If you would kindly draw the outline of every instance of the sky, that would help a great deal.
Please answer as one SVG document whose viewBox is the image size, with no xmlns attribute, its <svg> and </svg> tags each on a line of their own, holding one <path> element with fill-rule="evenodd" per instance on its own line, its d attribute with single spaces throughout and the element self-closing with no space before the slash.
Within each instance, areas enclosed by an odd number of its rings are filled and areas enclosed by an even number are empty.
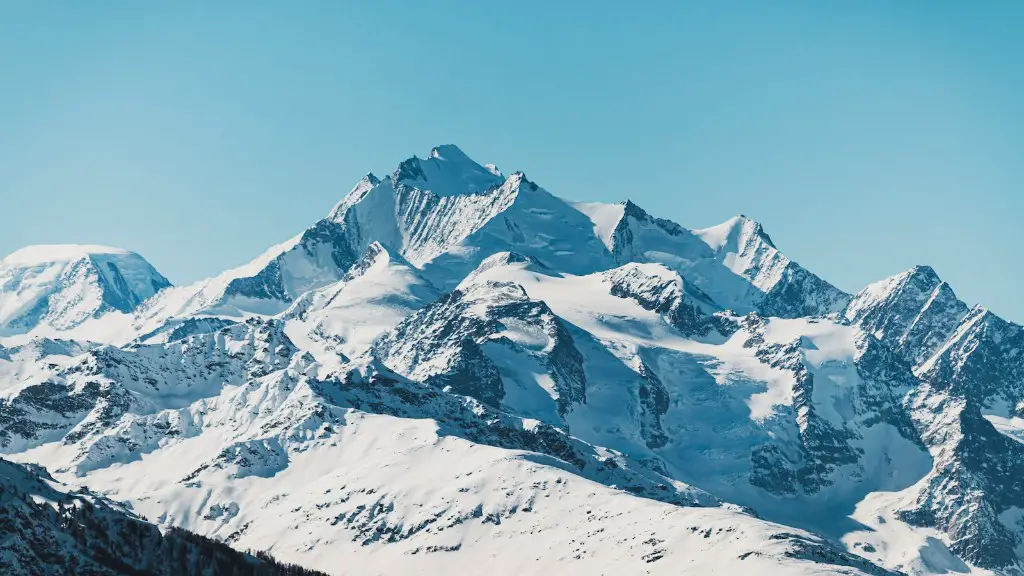
<svg viewBox="0 0 1024 576">
<path fill-rule="evenodd" d="M 711 226 L 739 213 L 757 219 L 786 255 L 848 292 L 917 264 L 930 264 L 970 305 L 979 302 L 1013 321 L 1024 322 L 1021 216 L 1024 186 L 1024 2 L 745 1 L 684 2 L 480 1 L 130 2 L 111 0 L 99 3 L 0 2 L 0 254 L 40 243 L 106 244 L 138 251 L 175 283 L 191 282 L 243 263 L 323 217 L 368 170 L 386 175 L 405 157 L 426 155 L 435 144 L 455 143 L 479 162 L 520 171 L 559 197 L 616 202 L 629 198 L 654 214 L 693 228 Z"/>
</svg>

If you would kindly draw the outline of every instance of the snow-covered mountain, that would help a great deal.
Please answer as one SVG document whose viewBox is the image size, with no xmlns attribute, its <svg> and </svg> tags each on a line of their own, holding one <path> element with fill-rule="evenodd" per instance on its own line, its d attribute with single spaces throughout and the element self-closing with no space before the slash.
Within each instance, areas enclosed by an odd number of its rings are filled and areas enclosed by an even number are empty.
<svg viewBox="0 0 1024 576">
<path fill-rule="evenodd" d="M 968 312 L 968 306 L 957 298 L 951 287 L 939 278 L 933 269 L 927 266 L 916 266 L 907 271 L 867 286 L 853 297 L 844 312 L 845 317 L 873 334 L 914 365 L 922 362 L 947 340 Z"/>
<path fill-rule="evenodd" d="M 916 267 L 849 296 L 782 254 L 759 223 L 742 216 L 710 228 L 690 230 L 634 205 L 567 202 L 516 172 L 508 176 L 447 144 L 403 162 L 384 179 L 367 174 L 322 220 L 245 265 L 188 286 L 168 287 L 157 273 L 112 249 L 133 299 L 98 272 L 79 282 L 55 281 L 71 261 L 50 255 L 0 289 L 4 311 L 47 297 L 44 314 L 24 315 L 0 339 L 0 451 L 15 460 L 43 464 L 59 480 L 100 493 L 154 520 L 334 574 L 459 572 L 485 562 L 493 573 L 637 573 L 867 574 L 1024 573 L 1024 329 L 965 303 L 928 267 Z M 82 291 L 131 304 L 103 307 L 60 306 Z M 138 288 L 149 273 L 150 291 Z"/>
<path fill-rule="evenodd" d="M 25 247 L 0 261 L 0 336 L 37 331 L 71 331 L 100 319 L 109 314 L 124 315 L 132 313 L 139 305 L 171 284 L 142 257 L 132 252 L 110 247 L 82 245 L 49 245 Z"/>
</svg>

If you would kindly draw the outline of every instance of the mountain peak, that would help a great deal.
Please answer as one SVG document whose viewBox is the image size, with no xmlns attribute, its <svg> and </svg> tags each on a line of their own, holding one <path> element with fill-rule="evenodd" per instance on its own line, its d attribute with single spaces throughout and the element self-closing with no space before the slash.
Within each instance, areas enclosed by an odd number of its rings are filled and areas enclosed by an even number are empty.
<svg viewBox="0 0 1024 576">
<path fill-rule="evenodd" d="M 645 210 L 628 198 L 626 201 L 622 203 L 623 207 L 623 216 L 630 216 L 638 220 L 646 220 L 648 216 Z"/>
<path fill-rule="evenodd" d="M 130 251 L 119 248 L 97 245 L 56 244 L 54 245 L 30 245 L 15 251 L 2 260 L 3 264 L 11 266 L 29 266 L 50 263 L 64 263 L 95 255 L 134 256 L 139 256 Z"/>
<path fill-rule="evenodd" d="M 17 334 L 27 332 L 41 325 L 59 329 L 70 329 L 110 311 L 131 312 L 142 302 L 171 283 L 140 255 L 123 249 L 93 245 L 36 245 L 22 248 L 0 261 L 0 331 Z"/>
<path fill-rule="evenodd" d="M 843 312 L 844 317 L 875 337 L 889 345 L 906 360 L 915 365 L 925 360 L 948 338 L 968 312 L 968 306 L 958 299 L 950 286 L 939 278 L 932 267 L 924 265 L 916 265 L 907 270 L 866 286 L 855 295 Z"/>
<path fill-rule="evenodd" d="M 758 238 L 772 248 L 777 248 L 760 223 L 742 214 L 739 214 L 718 225 L 694 231 L 694 233 L 702 238 L 712 249 L 719 250 L 733 243 L 739 246 L 745 245 L 752 238 Z"/>
<path fill-rule="evenodd" d="M 913 265 L 906 273 L 911 276 L 916 276 L 937 283 L 942 281 L 936 272 L 931 266 L 925 265 Z"/>
<path fill-rule="evenodd" d="M 451 161 L 466 161 L 473 162 L 459 147 L 453 144 L 442 144 L 432 148 L 428 158 L 433 158 Z"/>
<path fill-rule="evenodd" d="M 553 275 L 557 274 L 537 258 L 532 256 L 510 251 L 504 251 L 493 254 L 482 261 L 464 280 L 461 285 L 469 284 L 476 281 L 487 272 L 493 269 L 504 267 L 520 268 L 531 272 L 535 272 L 547 275 Z"/>
<path fill-rule="evenodd" d="M 500 175 L 474 161 L 455 145 L 447 144 L 434 147 L 425 160 L 414 156 L 400 163 L 392 175 L 393 185 L 428 191 L 439 196 L 453 196 L 480 193 L 501 185 L 504 179 Z"/>
<path fill-rule="evenodd" d="M 538 185 L 528 179 L 524 172 L 520 171 L 516 171 L 509 176 L 505 181 L 505 185 L 511 188 L 519 188 L 524 187 L 531 191 L 539 189 Z"/>
</svg>

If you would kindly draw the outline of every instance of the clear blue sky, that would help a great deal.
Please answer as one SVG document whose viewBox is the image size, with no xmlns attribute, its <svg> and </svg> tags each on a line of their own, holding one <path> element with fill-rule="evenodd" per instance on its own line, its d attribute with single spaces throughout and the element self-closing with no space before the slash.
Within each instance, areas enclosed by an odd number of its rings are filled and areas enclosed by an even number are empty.
<svg viewBox="0 0 1024 576">
<path fill-rule="evenodd" d="M 981 302 L 1012 320 L 1024 321 L 1021 217 L 1024 213 L 1024 2 L 615 2 L 187 2 L 110 2 L 5 2 L 0 10 L 0 253 L 33 243 L 101 243 L 137 250 L 177 283 L 192 281 L 244 262 L 323 216 L 366 171 L 388 172 L 398 161 L 440 143 L 455 142 L 477 160 L 524 172 L 552 192 L 567 198 L 618 201 L 629 197 L 655 214 L 694 228 L 712 225 L 740 212 L 759 220 L 784 252 L 848 292 L 917 263 L 931 264 L 970 303 Z"/>
</svg>

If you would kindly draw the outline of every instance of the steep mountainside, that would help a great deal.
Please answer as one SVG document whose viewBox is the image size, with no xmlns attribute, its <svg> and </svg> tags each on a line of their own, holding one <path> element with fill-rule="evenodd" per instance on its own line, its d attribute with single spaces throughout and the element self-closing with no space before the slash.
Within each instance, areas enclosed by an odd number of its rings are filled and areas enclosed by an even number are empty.
<svg viewBox="0 0 1024 576">
<path fill-rule="evenodd" d="M 953 332 L 968 312 L 968 306 L 957 298 L 950 286 L 941 280 L 932 268 L 925 266 L 916 266 L 910 270 L 868 286 L 854 296 L 844 312 L 845 317 L 873 334 L 903 356 L 910 363 L 917 364 L 927 359 Z"/>
</svg>

